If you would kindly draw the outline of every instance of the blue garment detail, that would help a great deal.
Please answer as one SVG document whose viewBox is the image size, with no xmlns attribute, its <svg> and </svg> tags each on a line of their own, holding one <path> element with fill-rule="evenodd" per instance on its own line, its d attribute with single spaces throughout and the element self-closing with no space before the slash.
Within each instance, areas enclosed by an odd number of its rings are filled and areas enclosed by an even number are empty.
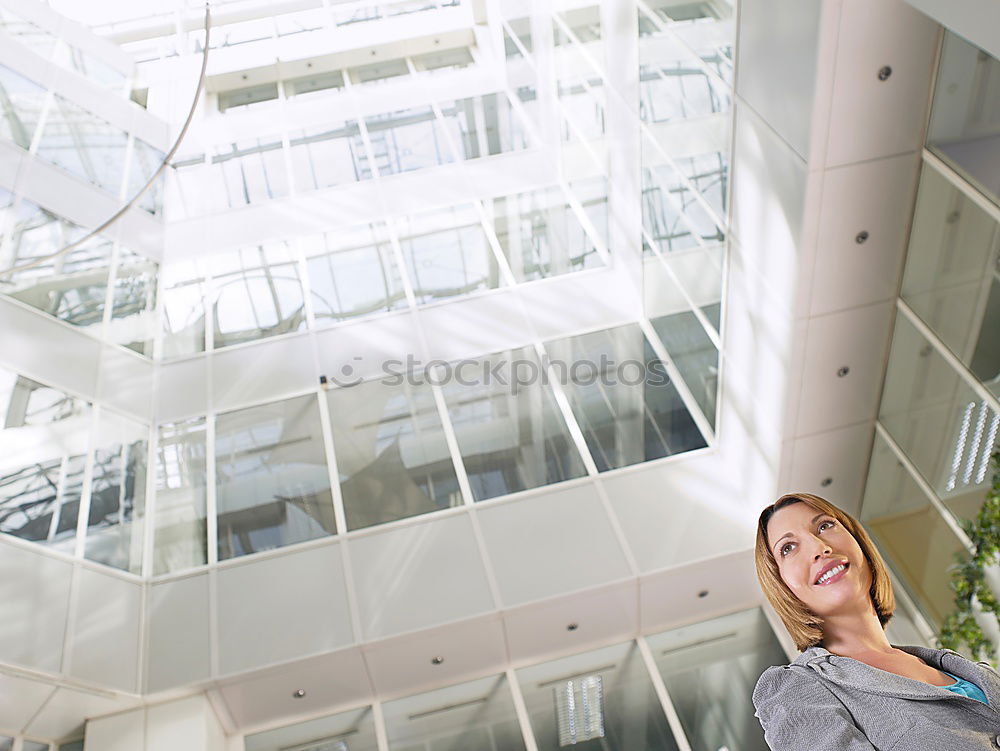
<svg viewBox="0 0 1000 751">
<path fill-rule="evenodd" d="M 977 700 L 988 705 L 988 701 L 985 694 L 979 686 L 965 679 L 956 676 L 946 671 L 941 671 L 955 679 L 955 683 L 950 685 L 941 687 L 956 694 Z"/>
</svg>

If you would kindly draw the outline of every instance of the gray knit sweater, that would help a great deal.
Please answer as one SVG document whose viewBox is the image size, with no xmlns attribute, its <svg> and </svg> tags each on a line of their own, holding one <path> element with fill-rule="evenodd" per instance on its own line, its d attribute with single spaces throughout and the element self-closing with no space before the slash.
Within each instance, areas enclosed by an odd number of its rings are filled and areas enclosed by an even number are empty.
<svg viewBox="0 0 1000 751">
<path fill-rule="evenodd" d="M 1000 748 L 1000 676 L 986 664 L 968 661 L 954 651 L 905 646 L 899 648 L 917 656 L 930 665 L 978 684 L 988 697 L 989 705 L 935 686 L 884 671 L 851 658 L 837 656 L 820 647 L 809 648 L 790 665 L 770 667 L 761 675 L 753 693 L 753 701 L 771 751 L 978 751 Z"/>
</svg>

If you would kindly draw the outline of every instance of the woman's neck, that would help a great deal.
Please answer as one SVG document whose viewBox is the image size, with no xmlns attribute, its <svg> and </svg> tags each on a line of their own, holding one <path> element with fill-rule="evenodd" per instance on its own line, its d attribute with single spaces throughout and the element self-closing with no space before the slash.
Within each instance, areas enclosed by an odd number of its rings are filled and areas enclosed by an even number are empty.
<svg viewBox="0 0 1000 751">
<path fill-rule="evenodd" d="M 873 652 L 888 653 L 894 651 L 887 638 L 884 630 L 873 607 L 868 612 L 827 616 L 823 623 L 823 647 L 833 654 L 850 657 Z"/>
</svg>

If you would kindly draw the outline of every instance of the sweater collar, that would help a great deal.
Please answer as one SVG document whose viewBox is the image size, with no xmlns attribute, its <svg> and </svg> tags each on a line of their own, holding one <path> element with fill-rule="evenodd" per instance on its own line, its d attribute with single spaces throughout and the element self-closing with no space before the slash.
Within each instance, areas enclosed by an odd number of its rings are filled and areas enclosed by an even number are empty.
<svg viewBox="0 0 1000 751">
<path fill-rule="evenodd" d="M 813 670 L 832 682 L 861 691 L 887 696 L 921 700 L 940 700 L 958 696 L 947 689 L 876 668 L 853 658 L 834 655 L 823 647 L 815 646 L 807 649 L 793 662 Z M 968 660 L 952 650 L 931 648 L 919 646 L 898 646 L 897 648 L 914 655 L 933 667 L 973 682 L 982 688 L 991 707 L 1000 709 L 1000 678 L 990 670 Z"/>
</svg>

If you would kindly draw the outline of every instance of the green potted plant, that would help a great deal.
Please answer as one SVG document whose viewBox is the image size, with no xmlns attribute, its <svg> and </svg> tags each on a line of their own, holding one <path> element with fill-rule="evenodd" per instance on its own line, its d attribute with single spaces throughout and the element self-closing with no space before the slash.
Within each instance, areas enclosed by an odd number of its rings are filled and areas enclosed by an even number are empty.
<svg viewBox="0 0 1000 751">
<path fill-rule="evenodd" d="M 998 585 L 1000 560 L 1000 450 L 991 456 L 993 473 L 991 486 L 984 502 L 975 519 L 971 521 L 961 520 L 962 527 L 975 548 L 975 553 L 970 557 L 958 555 L 952 573 L 951 587 L 955 595 L 955 610 L 945 619 L 938 637 L 939 646 L 967 652 L 971 659 L 988 661 L 996 668 L 1000 635 L 1000 626 L 996 626 L 1000 607 L 995 589 Z"/>
</svg>

